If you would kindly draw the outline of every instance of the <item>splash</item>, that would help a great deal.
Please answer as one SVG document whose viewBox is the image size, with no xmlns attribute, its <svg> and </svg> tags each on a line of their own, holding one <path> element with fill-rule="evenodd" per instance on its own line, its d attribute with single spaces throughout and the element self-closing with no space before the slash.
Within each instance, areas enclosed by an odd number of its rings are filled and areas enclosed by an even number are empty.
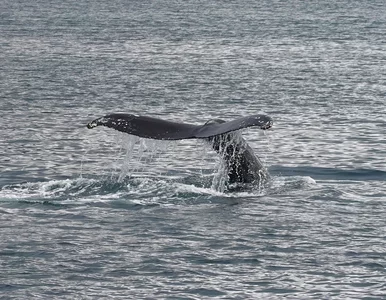
<svg viewBox="0 0 386 300">
<path fill-rule="evenodd" d="M 213 149 L 220 155 L 221 159 L 212 183 L 212 188 L 221 191 L 225 191 L 229 185 L 237 184 L 238 185 L 250 184 L 260 189 L 264 188 L 264 185 L 269 181 L 270 177 L 266 168 L 260 160 L 255 154 L 253 150 L 243 138 L 240 131 L 237 131 L 229 134 L 213 137 L 209 139 Z"/>
<path fill-rule="evenodd" d="M 151 163 L 158 159 L 162 153 L 166 152 L 174 143 L 169 141 L 164 141 L 147 139 L 125 134 L 118 134 L 116 143 L 120 145 L 119 151 L 124 153 L 123 157 L 117 153 L 115 163 L 115 167 L 111 174 L 111 179 L 122 183 L 126 177 L 131 177 L 135 174 L 140 173 L 143 175 L 150 175 L 156 173 L 157 171 L 153 172 L 149 171 L 154 167 Z"/>
</svg>

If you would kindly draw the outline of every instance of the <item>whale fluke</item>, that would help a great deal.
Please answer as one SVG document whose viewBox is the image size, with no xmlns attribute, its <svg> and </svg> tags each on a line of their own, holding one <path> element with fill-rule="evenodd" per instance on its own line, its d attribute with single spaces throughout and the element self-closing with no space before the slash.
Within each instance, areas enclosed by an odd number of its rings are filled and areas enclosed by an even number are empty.
<svg viewBox="0 0 386 300">
<path fill-rule="evenodd" d="M 269 116 L 259 114 L 240 118 L 228 122 L 218 123 L 207 123 L 203 125 L 197 125 L 167 121 L 155 118 L 144 116 L 138 116 L 131 114 L 118 113 L 114 114 L 110 114 L 94 120 L 86 125 L 90 129 L 99 126 L 105 126 L 123 132 L 145 138 L 164 140 L 176 140 L 198 138 L 208 138 L 224 134 L 241 129 L 249 127 L 256 126 L 264 130 L 272 127 L 273 121 Z"/>
<path fill-rule="evenodd" d="M 267 170 L 257 156 L 254 154 L 252 149 L 242 137 L 241 134 L 232 132 L 245 128 L 256 126 L 263 130 L 271 128 L 273 124 L 272 119 L 268 116 L 259 114 L 240 118 L 227 122 L 217 119 L 212 120 L 207 122 L 203 125 L 197 125 L 167 121 L 155 118 L 121 113 L 107 115 L 94 120 L 87 124 L 87 128 L 91 129 L 98 126 L 105 126 L 126 133 L 145 138 L 164 140 L 170 140 L 193 139 L 193 138 L 204 139 L 210 143 L 215 151 L 223 158 L 226 163 L 229 183 L 249 183 L 256 182 L 261 183 L 267 181 L 270 177 Z"/>
</svg>

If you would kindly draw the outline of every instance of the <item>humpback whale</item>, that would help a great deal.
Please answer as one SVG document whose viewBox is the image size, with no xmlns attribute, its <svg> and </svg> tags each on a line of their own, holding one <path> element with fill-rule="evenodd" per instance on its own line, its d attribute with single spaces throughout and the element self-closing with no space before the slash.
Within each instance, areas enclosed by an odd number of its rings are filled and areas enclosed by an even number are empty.
<svg viewBox="0 0 386 300">
<path fill-rule="evenodd" d="M 254 153 L 252 149 L 237 130 L 249 127 L 256 126 L 264 130 L 271 128 L 273 124 L 272 119 L 268 116 L 259 114 L 240 118 L 228 122 L 218 119 L 211 120 L 202 125 L 196 125 L 184 123 L 173 122 L 151 117 L 120 113 L 116 113 L 103 116 L 94 120 L 87 124 L 87 128 L 91 129 L 98 126 L 105 126 L 129 134 L 145 138 L 164 140 L 203 139 L 210 143 L 212 147 L 223 159 L 226 164 L 228 179 L 228 183 L 260 183 L 269 180 L 269 173 L 260 160 Z"/>
</svg>

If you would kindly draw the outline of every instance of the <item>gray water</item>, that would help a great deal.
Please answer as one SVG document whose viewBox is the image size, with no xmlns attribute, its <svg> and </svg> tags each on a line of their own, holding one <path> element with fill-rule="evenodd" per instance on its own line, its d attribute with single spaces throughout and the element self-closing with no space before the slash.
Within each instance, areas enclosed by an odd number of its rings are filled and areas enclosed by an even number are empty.
<svg viewBox="0 0 386 300">
<path fill-rule="evenodd" d="M 386 9 L 384 1 L 194 1 L 19 1 L 1 0 L 0 6 L 0 299 L 386 299 L 386 164 L 386 105 Z M 221 189 L 221 164 L 216 154 L 200 141 L 156 142 L 132 137 L 107 128 L 86 129 L 86 124 L 95 118 L 113 112 L 133 113 L 200 125 L 212 118 L 232 119 L 262 112 L 274 118 L 274 128 L 263 132 L 257 129 L 243 131 L 244 137 L 270 171 L 273 180 L 266 186 L 229 191 Z"/>
</svg>

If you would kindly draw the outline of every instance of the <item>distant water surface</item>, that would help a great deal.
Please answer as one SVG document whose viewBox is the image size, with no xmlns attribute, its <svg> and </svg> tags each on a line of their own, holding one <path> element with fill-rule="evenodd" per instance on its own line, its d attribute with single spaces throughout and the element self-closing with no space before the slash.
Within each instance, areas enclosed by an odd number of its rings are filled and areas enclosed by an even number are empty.
<svg viewBox="0 0 386 300">
<path fill-rule="evenodd" d="M 384 1 L 255 1 L 243 0 L 219 2 L 185 1 L 4 1 L 0 2 L 0 200 L 0 299 L 382 299 L 386 298 L 386 166 L 386 105 L 386 17 Z M 201 141 L 164 142 L 140 139 L 105 128 L 87 129 L 86 124 L 93 119 L 111 112 L 125 112 L 196 124 L 215 118 L 227 120 L 258 113 L 268 114 L 275 120 L 273 129 L 262 132 L 257 129 L 245 130 L 243 135 L 268 168 L 273 178 L 269 185 L 229 191 L 222 190 L 219 158 Z"/>
</svg>

